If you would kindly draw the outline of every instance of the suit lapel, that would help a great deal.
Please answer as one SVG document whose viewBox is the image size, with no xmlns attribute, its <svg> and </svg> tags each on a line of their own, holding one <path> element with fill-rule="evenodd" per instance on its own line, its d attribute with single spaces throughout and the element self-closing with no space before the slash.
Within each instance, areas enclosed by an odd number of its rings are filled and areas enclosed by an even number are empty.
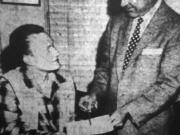
<svg viewBox="0 0 180 135">
<path fill-rule="evenodd" d="M 126 17 L 122 18 L 121 17 L 121 21 L 123 19 L 122 24 L 121 22 L 121 27 L 120 27 L 117 39 L 116 45 L 116 49 L 114 61 L 116 64 L 117 70 L 117 74 L 119 79 L 117 80 L 119 80 L 122 75 L 122 68 L 124 60 L 125 52 L 126 54 L 128 40 L 130 33 L 131 28 L 132 26 L 132 22 L 133 20 Z"/>
</svg>

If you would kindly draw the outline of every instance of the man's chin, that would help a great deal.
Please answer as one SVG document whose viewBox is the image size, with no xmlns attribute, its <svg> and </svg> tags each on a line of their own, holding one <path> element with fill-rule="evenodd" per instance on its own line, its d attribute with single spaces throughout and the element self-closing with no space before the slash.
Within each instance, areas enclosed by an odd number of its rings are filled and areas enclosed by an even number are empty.
<svg viewBox="0 0 180 135">
<path fill-rule="evenodd" d="M 49 69 L 51 71 L 56 71 L 60 69 L 60 66 L 58 65 L 55 66 Z"/>
<path fill-rule="evenodd" d="M 51 66 L 47 66 L 39 67 L 40 70 L 47 72 L 51 72 L 55 71 L 55 72 L 59 70 L 60 69 L 60 65 L 58 64 L 54 65 L 52 64 Z"/>
<path fill-rule="evenodd" d="M 139 16 L 139 14 L 129 11 L 128 13 L 127 11 L 128 16 L 132 18 L 135 18 Z"/>
<path fill-rule="evenodd" d="M 60 68 L 60 64 L 57 62 L 53 63 L 52 62 L 50 69 L 55 70 L 61 69 Z"/>
</svg>

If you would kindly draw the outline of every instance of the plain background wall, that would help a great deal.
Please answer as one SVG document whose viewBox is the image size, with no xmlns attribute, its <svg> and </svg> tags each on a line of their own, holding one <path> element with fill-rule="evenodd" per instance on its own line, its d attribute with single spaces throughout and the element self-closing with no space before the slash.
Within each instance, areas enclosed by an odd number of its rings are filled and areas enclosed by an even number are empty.
<svg viewBox="0 0 180 135">
<path fill-rule="evenodd" d="M 46 19 L 45 15 L 47 11 L 46 12 L 45 2 L 46 0 L 44 2 L 44 0 L 41 2 L 41 6 L 26 6 L 22 5 L 4 4 L 0 3 L 0 32 L 1 42 L 0 42 L 2 49 L 9 44 L 9 35 L 14 29 L 23 24 L 29 23 L 38 24 L 45 27 L 46 23 Z"/>
<path fill-rule="evenodd" d="M 77 85 L 79 90 L 86 91 L 86 85 L 92 80 L 95 63 L 95 57 L 96 51 L 95 49 L 97 45 L 98 40 L 105 28 L 108 18 L 106 12 L 106 4 L 107 4 L 106 0 L 51 0 L 50 3 L 50 21 L 51 35 L 55 41 L 55 45 L 60 52 L 60 61 L 62 65 L 61 71 L 66 72 L 71 72 L 72 75 Z"/>
</svg>

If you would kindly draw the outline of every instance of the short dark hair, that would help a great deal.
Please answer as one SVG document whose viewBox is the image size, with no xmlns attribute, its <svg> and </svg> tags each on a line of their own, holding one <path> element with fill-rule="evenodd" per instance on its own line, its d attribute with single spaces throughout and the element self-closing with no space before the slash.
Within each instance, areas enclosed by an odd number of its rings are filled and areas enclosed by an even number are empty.
<svg viewBox="0 0 180 135">
<path fill-rule="evenodd" d="M 24 24 L 26 25 L 22 25 L 15 29 L 10 35 L 9 41 L 9 45 L 4 49 L 1 55 L 1 67 L 3 72 L 7 72 L 12 69 L 14 69 L 18 67 L 22 67 L 26 65 L 25 64 L 23 61 L 23 56 L 26 55 L 30 54 L 29 47 L 29 45 L 27 41 L 28 36 L 32 34 L 37 34 L 43 32 L 45 32 L 44 28 L 41 26 L 33 24 Z"/>
</svg>

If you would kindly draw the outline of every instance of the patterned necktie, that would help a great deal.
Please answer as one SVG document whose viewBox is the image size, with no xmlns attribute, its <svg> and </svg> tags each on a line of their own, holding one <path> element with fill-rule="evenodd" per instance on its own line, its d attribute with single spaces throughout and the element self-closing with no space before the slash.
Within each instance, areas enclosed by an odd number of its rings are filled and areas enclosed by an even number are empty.
<svg viewBox="0 0 180 135">
<path fill-rule="evenodd" d="M 125 71 L 129 63 L 131 57 L 133 53 L 136 48 L 137 44 L 140 40 L 140 25 L 143 21 L 143 18 L 139 17 L 138 20 L 138 21 L 132 36 L 128 44 L 128 48 L 125 55 L 123 67 L 123 71 Z"/>
</svg>

